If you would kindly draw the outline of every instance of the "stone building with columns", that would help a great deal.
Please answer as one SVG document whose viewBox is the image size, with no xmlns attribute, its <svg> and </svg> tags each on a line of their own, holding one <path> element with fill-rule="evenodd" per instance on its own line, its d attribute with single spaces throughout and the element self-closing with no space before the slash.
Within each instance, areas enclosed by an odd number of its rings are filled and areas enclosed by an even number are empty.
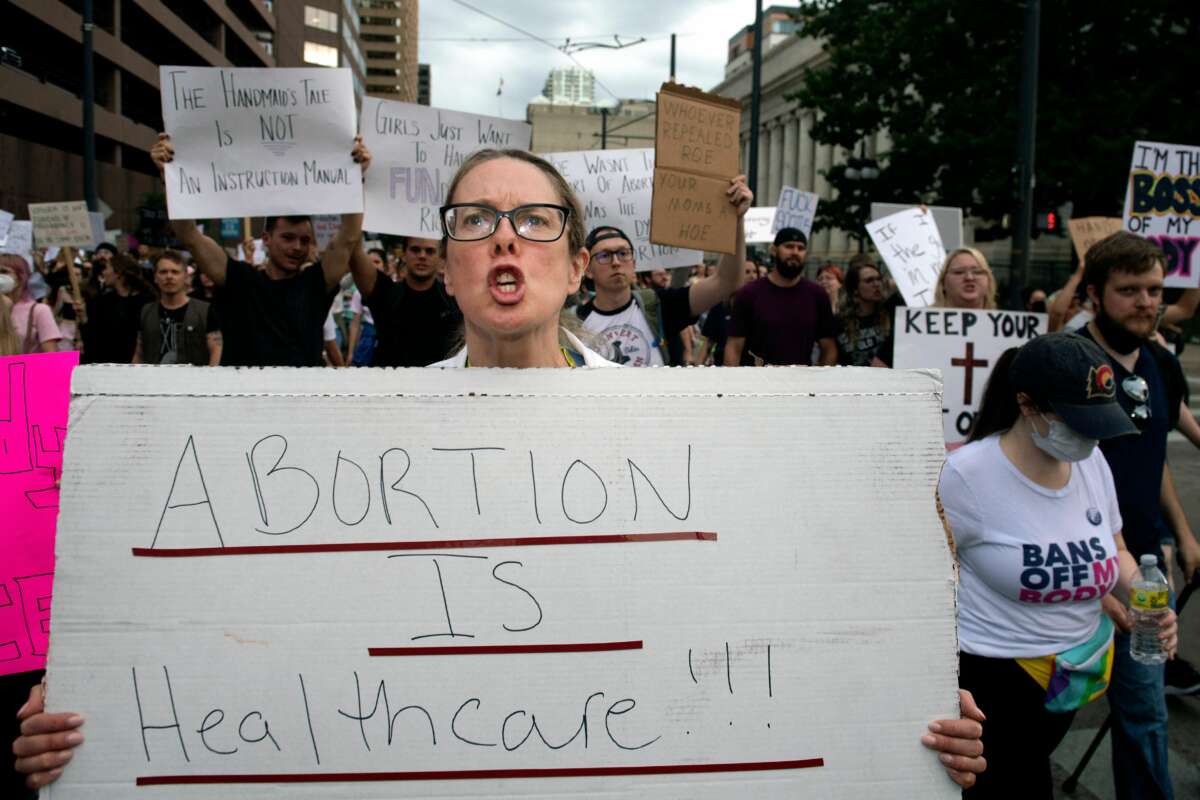
<svg viewBox="0 0 1200 800">
<path fill-rule="evenodd" d="M 832 199 L 832 191 L 823 174 L 833 165 L 843 163 L 852 155 L 845 149 L 815 142 L 811 135 L 816 112 L 800 108 L 795 100 L 788 98 L 801 88 L 805 69 L 820 66 L 828 57 L 818 40 L 796 35 L 794 27 L 771 17 L 772 6 L 764 15 L 760 111 L 760 126 L 758 132 L 758 162 L 755 206 L 774 206 L 782 186 L 788 185 L 815 193 L 823 200 Z M 743 167 L 748 172 L 750 148 L 750 108 L 752 69 L 749 50 L 745 45 L 747 32 L 743 29 L 731 39 L 725 79 L 710 91 L 716 94 L 738 99 L 743 107 L 740 137 Z M 824 229 L 814 234 L 810 243 L 810 259 L 844 261 L 859 250 L 857 241 L 841 230 Z M 878 134 L 863 143 L 862 157 L 872 158 L 887 145 L 886 134 Z"/>
</svg>

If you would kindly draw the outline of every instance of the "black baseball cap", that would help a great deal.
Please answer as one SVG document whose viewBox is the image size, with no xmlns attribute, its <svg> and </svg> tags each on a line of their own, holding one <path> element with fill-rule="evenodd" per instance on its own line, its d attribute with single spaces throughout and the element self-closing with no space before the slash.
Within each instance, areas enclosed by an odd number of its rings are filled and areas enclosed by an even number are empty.
<svg viewBox="0 0 1200 800">
<path fill-rule="evenodd" d="M 588 235 L 585 241 L 586 248 L 590 251 L 598 242 L 613 238 L 618 238 L 623 239 L 633 250 L 633 244 L 627 235 L 620 229 L 614 226 L 600 226 L 593 229 Z"/>
<path fill-rule="evenodd" d="M 116 247 L 107 241 L 105 241 L 98 244 L 95 248 L 94 252 L 98 252 L 102 250 L 107 251 L 113 255 L 118 255 L 118 251 Z"/>
<path fill-rule="evenodd" d="M 798 241 L 807 247 L 808 240 L 806 235 L 799 229 L 792 227 L 786 227 L 779 230 L 776 235 L 774 241 L 774 246 L 778 247 L 783 244 Z"/>
<path fill-rule="evenodd" d="M 1009 378 L 1014 390 L 1027 393 L 1039 406 L 1047 406 L 1062 418 L 1066 425 L 1079 434 L 1092 439 L 1107 439 L 1140 432 L 1116 400 L 1116 384 L 1114 372 L 1103 350 L 1091 340 L 1072 333 L 1052 333 L 1031 340 L 1019 349 L 1009 368 Z"/>
</svg>

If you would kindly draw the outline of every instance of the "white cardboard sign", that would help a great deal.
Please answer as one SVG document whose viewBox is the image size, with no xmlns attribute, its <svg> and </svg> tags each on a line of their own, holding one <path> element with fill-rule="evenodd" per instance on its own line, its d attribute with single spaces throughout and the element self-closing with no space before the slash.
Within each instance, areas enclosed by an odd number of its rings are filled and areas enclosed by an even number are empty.
<svg viewBox="0 0 1200 800">
<path fill-rule="evenodd" d="M 323 252 L 336 234 L 341 224 L 341 215 L 313 215 L 312 218 L 314 233 L 319 251 Z"/>
<path fill-rule="evenodd" d="M 773 220 L 771 231 L 775 233 L 784 228 L 789 227 L 801 230 L 806 238 L 810 238 L 819 198 L 815 193 L 805 191 L 789 186 L 783 186 L 778 197 L 775 216 Z"/>
<path fill-rule="evenodd" d="M 15 220 L 11 222 L 7 237 L 0 247 L 0 253 L 10 253 L 29 258 L 32 250 L 33 236 L 33 222 L 26 220 Z"/>
<path fill-rule="evenodd" d="M 773 242 L 774 236 L 773 224 L 776 212 L 776 207 L 751 207 L 743 218 L 745 233 L 745 240 L 747 244 L 768 244 Z"/>
<path fill-rule="evenodd" d="M 962 443 L 968 435 L 986 384 L 997 358 L 1010 347 L 1016 347 L 1048 331 L 1048 315 L 1043 313 L 918 307 L 897 307 L 894 321 L 895 343 L 893 366 L 897 369 L 939 369 L 943 376 L 944 390 L 942 414 L 945 439 L 948 444 Z"/>
<path fill-rule="evenodd" d="M 963 225 L 963 213 L 961 208 L 957 207 L 927 206 L 928 211 L 932 214 L 945 250 L 948 253 L 963 247 L 964 240 Z M 870 206 L 870 216 L 872 221 L 877 220 L 903 210 L 915 208 L 912 204 L 886 203 L 872 202 Z"/>
<path fill-rule="evenodd" d="M 1153 142 L 1137 141 L 1134 148 L 1123 214 L 1124 229 L 1155 242 L 1166 253 L 1167 263 L 1164 285 L 1168 287 L 1194 288 L 1200 286 L 1200 192 L 1200 147 Z"/>
<path fill-rule="evenodd" d="M 169 216 L 173 219 L 359 212 L 363 210 L 361 170 L 351 157 L 356 131 L 355 107 L 350 70 L 322 68 L 282 69 L 160 66 L 160 79 L 163 119 L 175 150 L 175 159 L 166 165 L 165 174 Z"/>
<path fill-rule="evenodd" d="M 540 154 L 554 165 L 576 192 L 583 207 L 585 228 L 589 232 L 595 227 L 609 225 L 620 228 L 631 238 L 636 254 L 636 269 L 640 271 L 696 265 L 702 261 L 703 255 L 700 251 L 652 243 L 650 239 L 650 228 L 655 152 L 653 148 L 644 149 L 571 151 Z"/>
<path fill-rule="evenodd" d="M 98 242 L 92 218 L 89 213 L 86 201 L 65 201 L 59 202 L 29 204 L 29 211 L 34 233 L 39 247 L 58 246 L 81 248 L 89 248 Z M 100 241 L 104 235 L 101 220 Z"/>
<path fill-rule="evenodd" d="M 372 165 L 366 174 L 364 229 L 374 232 L 439 239 L 442 235 L 438 209 L 444 204 L 446 191 L 459 166 L 466 157 L 480 149 L 529 149 L 532 127 L 523 121 L 476 115 L 364 96 L 359 128 L 372 153 Z"/>
<path fill-rule="evenodd" d="M 7 238 L 9 229 L 14 219 L 14 215 L 8 211 L 0 210 L 0 245 L 4 244 Z"/>
<path fill-rule="evenodd" d="M 930 305 L 933 301 L 937 282 L 946 254 L 937 228 L 930 214 L 914 206 L 867 224 L 867 233 L 884 260 L 904 299 L 909 306 L 918 307 Z"/>
<path fill-rule="evenodd" d="M 874 370 L 244 370 L 100 366 L 76 370 L 58 530 L 48 685 L 51 710 L 78 710 L 87 720 L 87 740 L 53 790 L 52 799 L 251 798 L 308 794 L 325 798 L 465 797 L 762 798 L 958 797 L 936 758 L 918 742 L 929 720 L 958 715 L 953 564 L 932 499 L 942 461 L 938 379 L 930 373 Z M 746 451 L 756 455 L 754 474 L 721 468 Z M 113 499 L 112 470 L 143 490 Z M 579 418 L 621 420 L 622 436 L 605 426 L 578 426 Z M 671 425 L 644 414 L 648 405 L 671 409 Z"/>
</svg>

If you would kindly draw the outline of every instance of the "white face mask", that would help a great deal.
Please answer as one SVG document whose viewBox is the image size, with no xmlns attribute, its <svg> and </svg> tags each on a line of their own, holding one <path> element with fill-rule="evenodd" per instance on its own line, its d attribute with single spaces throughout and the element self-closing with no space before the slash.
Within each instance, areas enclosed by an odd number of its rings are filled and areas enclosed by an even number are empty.
<svg viewBox="0 0 1200 800">
<path fill-rule="evenodd" d="M 0 275 L 0 294 L 8 294 L 16 287 L 16 279 L 10 274 L 5 273 Z"/>
<path fill-rule="evenodd" d="M 1031 429 L 1032 440 L 1036 446 L 1057 460 L 1068 462 L 1079 462 L 1089 457 L 1097 445 L 1099 440 L 1085 437 L 1077 433 L 1062 422 L 1047 420 L 1043 414 L 1042 418 L 1048 425 L 1048 434 L 1044 436 L 1038 432 L 1036 428 Z"/>
</svg>

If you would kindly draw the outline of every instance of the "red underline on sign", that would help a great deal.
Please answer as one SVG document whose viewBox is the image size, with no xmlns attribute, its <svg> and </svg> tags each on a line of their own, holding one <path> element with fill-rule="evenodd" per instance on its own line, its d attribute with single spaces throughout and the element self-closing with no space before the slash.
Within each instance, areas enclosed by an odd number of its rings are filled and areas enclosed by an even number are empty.
<svg viewBox="0 0 1200 800">
<path fill-rule="evenodd" d="M 420 656 L 465 655 L 526 654 L 584 652 L 596 652 L 626 650 L 639 650 L 643 648 L 643 641 L 639 640 L 625 641 L 565 643 L 553 644 L 479 645 L 445 646 L 369 647 L 368 652 L 370 656 Z"/>
<path fill-rule="evenodd" d="M 717 541 L 717 532 L 665 532 L 661 533 L 593 534 L 472 539 L 376 542 L 359 542 L 241 546 L 194 548 L 131 548 L 134 557 L 196 557 L 377 551 L 518 547 L 533 546 L 638 543 L 672 541 Z"/>
<path fill-rule="evenodd" d="M 824 767 L 823 757 L 798 760 L 709 764 L 634 765 L 628 766 L 600 767 L 460 770 L 395 772 L 356 772 L 257 774 L 170 775 L 138 777 L 135 782 L 139 786 L 190 784 L 281 783 L 356 782 L 464 780 L 525 779 L 734 772 L 791 770 Z"/>
</svg>

